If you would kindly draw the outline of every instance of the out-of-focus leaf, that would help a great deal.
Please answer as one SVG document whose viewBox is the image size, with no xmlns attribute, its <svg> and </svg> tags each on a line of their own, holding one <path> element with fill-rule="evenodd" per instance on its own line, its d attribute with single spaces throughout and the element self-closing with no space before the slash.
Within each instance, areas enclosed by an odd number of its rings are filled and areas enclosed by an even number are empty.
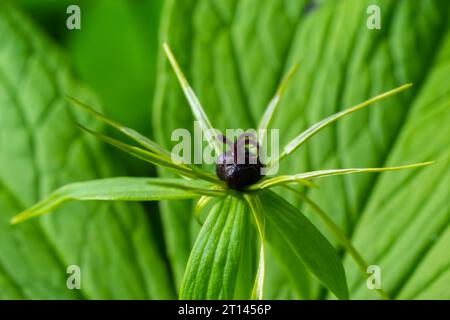
<svg viewBox="0 0 450 320">
<path fill-rule="evenodd" d="M 265 270 L 266 264 L 265 225 L 265 218 L 262 205 L 260 200 L 259 195 L 253 194 L 246 194 L 245 198 L 251 210 L 253 220 L 257 230 L 259 241 L 259 250 L 258 265 L 255 280 L 252 291 L 251 298 L 261 300 L 263 299 L 263 293 L 264 281 L 266 272 Z"/>
<path fill-rule="evenodd" d="M 64 41 L 64 39 L 70 30 L 66 29 L 66 20 L 69 15 L 65 12 L 70 5 L 77 5 L 84 9 L 86 4 L 93 2 L 88 0 L 4 0 L 3 2 L 9 2 L 22 8 L 32 15 L 33 21 L 38 22 L 48 35 L 60 41 Z"/>
<path fill-rule="evenodd" d="M 187 265 L 183 282 L 180 292 L 180 299 L 232 299 L 235 295 L 236 282 L 238 277 L 240 262 L 242 255 L 242 251 L 245 247 L 245 234 L 251 226 L 249 216 L 248 208 L 243 200 L 230 196 L 215 205 L 204 224 L 195 243 Z"/>
<path fill-rule="evenodd" d="M 450 30 L 448 26 L 447 31 L 440 50 L 427 78 L 413 105 L 398 138 L 387 159 L 388 163 L 394 163 L 402 159 L 418 160 L 426 157 L 436 159 L 436 164 L 428 168 L 395 173 L 395 177 L 381 176 L 368 200 L 368 204 L 353 237 L 354 244 L 372 264 L 378 265 L 381 270 L 381 285 L 393 298 L 410 299 L 450 299 L 449 279 L 450 269 L 449 239 L 450 227 L 449 185 L 450 172 L 450 84 L 447 80 L 450 72 Z M 370 294 L 357 275 L 352 264 L 348 261 L 350 285 L 358 298 L 366 298 Z"/>
<path fill-rule="evenodd" d="M 117 119 L 129 126 L 147 135 L 151 133 L 150 120 L 151 101 L 155 84 L 156 68 L 156 49 L 160 45 L 157 41 L 157 36 L 159 20 L 160 1 L 144 0 L 137 4 L 124 0 L 117 0 L 112 2 L 107 0 L 96 0 L 81 4 L 82 18 L 82 31 L 68 31 L 69 43 L 75 66 L 83 78 L 99 95 L 106 108 L 105 112 L 107 116 Z"/>
<path fill-rule="evenodd" d="M 160 44 L 157 37 L 159 26 L 161 7 L 164 1 L 146 0 L 135 1 L 125 0 L 86 0 L 78 1 L 81 9 L 82 30 L 68 30 L 63 26 L 55 28 L 64 30 L 64 41 L 75 69 L 85 83 L 94 89 L 103 105 L 105 114 L 109 117 L 115 119 L 147 136 L 151 135 L 152 130 L 151 115 L 151 105 L 155 86 L 157 55 Z M 127 168 L 127 174 L 140 175 L 145 175 L 149 173 L 149 167 L 140 161 L 129 157 L 116 150 L 107 150 L 117 159 L 125 164 Z M 56 13 L 64 17 L 64 23 L 67 16 L 64 9 Z"/>
<path fill-rule="evenodd" d="M 57 214 L 41 218 L 22 225 L 12 226 L 8 222 L 12 216 L 47 195 L 56 188 L 70 182 L 110 176 L 114 173 L 101 145 L 92 139 L 86 138 L 74 125 L 73 118 L 94 127 L 93 122 L 79 114 L 74 114 L 63 97 L 67 93 L 95 103 L 92 94 L 75 82 L 65 60 L 52 43 L 45 39 L 34 25 L 3 1 L 0 5 L 0 233 L 0 298 L 59 299 L 77 298 L 118 299 L 171 298 L 175 297 L 170 276 L 154 232 L 149 226 L 146 216 L 140 205 L 71 203 L 60 210 L 65 214 Z M 81 290 L 69 290 L 66 285 L 68 275 L 65 271 L 69 265 L 78 265 L 81 270 Z"/>
</svg>

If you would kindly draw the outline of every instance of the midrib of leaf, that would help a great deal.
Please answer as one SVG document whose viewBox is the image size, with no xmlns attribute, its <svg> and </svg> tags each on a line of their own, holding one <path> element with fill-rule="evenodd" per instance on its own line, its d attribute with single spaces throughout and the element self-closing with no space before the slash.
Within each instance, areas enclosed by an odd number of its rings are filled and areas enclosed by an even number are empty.
<svg viewBox="0 0 450 320">
<path fill-rule="evenodd" d="M 219 245 L 215 248 L 214 256 L 213 261 L 216 261 L 217 255 L 222 251 L 224 251 L 224 248 L 220 246 L 223 245 L 222 241 L 225 236 L 226 236 L 224 232 L 222 232 L 219 237 L 218 242 Z M 217 272 L 214 267 L 217 269 L 217 265 L 213 265 L 213 267 L 210 272 L 208 276 L 208 280 L 207 283 L 209 283 L 207 291 L 209 296 L 211 290 L 214 290 L 214 286 L 212 286 L 210 281 L 214 270 L 215 271 Z M 226 221 L 224 225 L 224 229 L 227 230 L 229 226 L 230 222 L 232 224 L 236 221 L 237 215 L 231 220 L 230 219 L 230 215 L 226 217 Z M 228 205 L 228 212 L 233 211 L 237 208 L 236 207 L 231 205 L 234 204 L 230 201 Z M 223 284 L 220 289 L 219 296 L 223 296 Z M 223 271 L 227 271 L 226 265 L 230 262 L 228 258 L 226 263 L 223 269 Z M 224 285 L 228 285 L 230 284 L 225 281 L 227 280 L 224 280 Z M 229 255 L 230 252 L 227 247 L 226 251 Z M 220 268 L 219 269 L 219 273 L 221 273 Z M 231 243 L 229 242 L 227 245 Z"/>
</svg>

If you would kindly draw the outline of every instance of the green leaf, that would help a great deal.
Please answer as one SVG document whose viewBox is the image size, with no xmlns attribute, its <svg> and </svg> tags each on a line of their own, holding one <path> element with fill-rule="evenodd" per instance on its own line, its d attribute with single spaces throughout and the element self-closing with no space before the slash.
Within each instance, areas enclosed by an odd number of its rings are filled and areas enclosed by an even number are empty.
<svg viewBox="0 0 450 320">
<path fill-rule="evenodd" d="M 164 42 L 163 47 L 167 57 L 174 70 L 177 77 L 179 81 L 183 91 L 188 101 L 194 116 L 198 122 L 210 145 L 219 155 L 222 149 L 219 140 L 210 131 L 214 129 L 211 124 L 193 89 L 191 88 L 177 62 L 168 44 Z"/>
<path fill-rule="evenodd" d="M 354 247 L 351 242 L 348 238 L 343 232 L 323 210 L 313 201 L 304 194 L 297 190 L 289 186 L 282 186 L 293 192 L 297 195 L 310 206 L 322 221 L 323 225 L 327 228 L 345 249 L 347 254 L 352 257 L 353 260 L 359 268 L 364 276 L 367 276 L 367 270 L 369 266 L 368 264 L 361 255 Z M 389 297 L 382 288 L 375 288 L 381 299 L 389 299 Z"/>
<path fill-rule="evenodd" d="M 434 161 L 428 161 L 430 162 L 425 162 L 406 165 L 388 167 L 380 168 L 355 168 L 335 169 L 321 170 L 310 172 L 301 173 L 293 175 L 279 176 L 265 180 L 250 187 L 249 189 L 255 190 L 268 188 L 294 182 L 302 183 L 306 180 L 317 178 L 358 173 L 368 173 L 381 172 L 394 171 L 406 169 L 410 169 L 428 166 L 434 164 Z"/>
<path fill-rule="evenodd" d="M 238 277 L 240 262 L 245 245 L 245 234 L 251 226 L 248 219 L 248 209 L 244 201 L 234 197 L 229 196 L 216 204 L 209 214 L 203 226 L 195 243 L 188 262 L 180 292 L 180 299 L 232 299 L 235 294 L 236 282 Z"/>
<path fill-rule="evenodd" d="M 382 274 L 382 287 L 397 299 L 450 299 L 448 276 L 450 272 L 450 257 L 448 250 L 450 243 L 450 212 L 448 204 L 450 172 L 449 168 L 450 158 L 450 130 L 448 124 L 450 120 L 450 84 L 446 80 L 450 71 L 450 29 L 447 27 L 440 51 L 438 52 L 432 68 L 420 92 L 412 105 L 408 117 L 403 126 L 398 138 L 389 155 L 388 162 L 393 163 L 406 158 L 413 160 L 428 157 L 436 158 L 436 164 L 426 169 L 401 172 L 396 173 L 395 178 L 384 176 L 380 177 L 372 192 L 353 237 L 354 245 L 365 254 L 367 260 L 380 267 Z M 359 282 L 353 266 L 348 266 L 350 283 L 357 297 L 364 298 L 368 296 L 368 292 Z"/>
<path fill-rule="evenodd" d="M 286 90 L 289 82 L 297 70 L 298 68 L 298 64 L 295 64 L 287 73 L 281 81 L 274 96 L 270 101 L 266 108 L 258 126 L 258 135 L 259 133 L 258 141 L 261 147 L 263 146 L 267 135 L 266 130 L 268 130 L 272 121 L 274 115 L 280 103 L 280 101 Z"/>
<path fill-rule="evenodd" d="M 182 199 L 186 199 L 198 197 L 201 195 L 217 196 L 221 196 L 223 193 L 207 189 L 211 186 L 200 181 L 190 181 L 178 179 L 142 178 L 120 177 L 118 178 L 113 178 L 74 183 L 65 186 L 51 193 L 48 197 L 12 218 L 11 223 L 15 224 L 31 218 L 36 217 L 49 212 L 66 202 L 77 200 L 78 201 L 148 201 Z"/>
<path fill-rule="evenodd" d="M 229 1 L 177 1 L 169 0 L 164 2 L 163 17 L 160 30 L 160 42 L 168 42 L 175 53 L 180 66 L 197 94 L 206 112 L 216 128 L 223 130 L 227 128 L 256 128 L 257 122 L 264 108 L 275 93 L 284 71 L 284 54 L 289 47 L 298 19 L 303 16 L 301 11 L 308 1 L 290 1 L 286 6 L 280 1 L 263 1 L 256 3 Z M 159 60 L 158 77 L 152 121 L 155 129 L 155 140 L 170 150 L 173 144 L 170 138 L 172 131 L 177 128 L 192 128 L 193 117 L 176 77 L 161 49 Z M 191 248 L 199 228 L 185 226 L 198 226 L 190 212 L 192 204 L 186 201 L 175 203 L 162 203 L 162 217 L 171 264 L 175 274 L 176 283 L 180 283 Z M 254 37 L 252 25 L 258 25 L 258 36 Z M 275 28 L 281 37 L 269 36 Z M 247 47 L 247 44 L 257 44 L 253 47 Z M 249 11 L 254 13 L 250 16 L 246 15 Z M 298 60 L 288 65 L 294 65 Z M 254 94 L 248 94 L 255 89 Z M 270 42 L 274 39 L 276 43 Z"/>
<path fill-rule="evenodd" d="M 92 121 L 72 112 L 63 96 L 69 92 L 92 104 L 99 105 L 92 94 L 75 81 L 64 58 L 50 41 L 43 37 L 38 27 L 10 6 L 2 2 L 0 8 L 0 149 L 0 297 L 4 299 L 146 299 L 153 298 L 168 299 L 176 296 L 165 260 L 165 256 L 158 244 L 159 239 L 155 231 L 149 224 L 148 216 L 140 204 L 68 204 L 57 214 L 34 220 L 22 225 L 12 226 L 8 222 L 14 214 L 25 209 L 60 186 L 70 182 L 117 175 L 102 145 L 82 135 L 73 124 L 73 118 L 95 127 Z M 80 290 L 68 290 L 66 283 L 68 275 L 66 271 L 69 265 L 79 265 L 82 277 Z M 115 163 L 114 168 L 120 169 L 120 163 Z"/>
<path fill-rule="evenodd" d="M 118 0 L 113 2 L 106 0 L 77 0 L 82 11 L 82 31 L 77 33 L 62 27 L 68 49 L 68 53 L 72 59 L 74 66 L 87 85 L 95 90 L 104 106 L 104 113 L 111 118 L 116 119 L 130 127 L 146 135 L 151 134 L 150 115 L 156 75 L 156 57 L 161 45 L 157 38 L 162 1 L 144 0 L 140 1 L 138 6 L 127 0 Z M 70 2 L 58 9 L 61 16 L 66 19 L 65 11 L 68 5 L 77 3 Z"/>
<path fill-rule="evenodd" d="M 72 102 L 75 105 L 81 108 L 89 113 L 99 120 L 109 125 L 115 129 L 121 132 L 148 150 L 161 156 L 166 156 L 170 158 L 172 157 L 172 153 L 162 148 L 155 142 L 131 128 L 124 126 L 119 123 L 115 121 L 111 120 L 102 114 L 96 111 L 86 104 L 73 97 L 67 96 L 68 100 Z"/>
<path fill-rule="evenodd" d="M 319 187 L 305 191 L 353 241 L 366 260 L 371 264 L 386 256 L 389 276 L 381 281 L 388 294 L 394 297 L 448 297 L 444 288 L 448 274 L 448 260 L 443 248 L 449 246 L 445 217 L 447 212 L 444 201 L 447 159 L 443 155 L 449 152 L 447 104 L 449 84 L 445 76 L 448 72 L 449 42 L 449 2 L 444 0 L 417 1 L 401 0 L 322 1 L 311 10 L 303 10 L 310 1 L 293 0 L 283 1 L 198 1 L 166 1 L 160 40 L 169 42 L 209 117 L 220 129 L 255 127 L 276 90 L 283 74 L 296 62 L 302 66 L 292 79 L 273 119 L 271 127 L 280 129 L 281 145 L 285 145 L 303 131 L 327 117 L 405 83 L 415 83 L 412 88 L 343 119 L 324 129 L 281 163 L 280 170 L 282 175 L 321 170 L 328 168 L 383 167 L 396 164 L 437 160 L 437 164 L 424 169 L 393 173 L 346 175 L 316 180 Z M 192 128 L 192 116 L 171 69 L 161 53 L 153 118 L 155 126 L 156 140 L 171 149 L 170 132 L 176 128 Z M 190 248 L 187 243 L 196 236 L 196 229 L 184 228 L 191 221 L 189 213 L 179 222 L 179 212 L 191 210 L 191 203 L 175 204 L 173 209 L 165 205 L 164 228 L 173 248 L 185 246 L 172 256 L 180 271 Z M 299 292 L 304 290 L 302 297 L 327 298 L 314 279 L 302 270 L 289 274 L 290 280 L 280 281 L 278 269 L 272 271 L 278 277 L 272 286 L 270 271 L 266 277 L 266 285 L 276 291 L 286 287 Z M 372 290 L 367 289 L 365 280 L 349 258 L 344 258 L 349 280 L 351 297 L 374 297 Z M 286 192 L 281 194 L 299 209 L 329 238 L 333 239 L 309 207 Z M 382 14 L 382 27 L 379 31 L 366 28 L 368 5 L 379 4 Z M 421 229 L 428 230 L 417 243 L 411 240 L 413 232 L 420 235 Z M 411 229 L 411 237 L 403 240 L 402 232 Z M 397 244 L 398 248 L 390 255 L 391 244 Z M 403 262 L 402 250 L 408 253 L 409 258 Z M 414 243 L 413 250 L 405 249 L 408 242 Z M 307 283 L 303 289 L 294 284 Z M 389 192 L 396 203 L 390 204 Z M 272 252 L 280 257 L 284 253 Z M 422 219 L 413 219 L 418 214 Z"/>
<path fill-rule="evenodd" d="M 341 261 L 336 251 L 328 241 L 300 211 L 271 191 L 262 191 L 261 200 L 264 209 L 263 213 L 267 221 L 266 228 L 284 240 L 284 245 L 289 247 L 308 269 L 313 274 L 339 299 L 348 299 L 348 291 L 344 269 Z"/>
<path fill-rule="evenodd" d="M 177 164 L 173 162 L 168 158 L 135 146 L 127 144 L 103 134 L 96 132 L 86 128 L 81 125 L 77 125 L 80 129 L 94 136 L 100 140 L 113 146 L 137 158 L 152 164 L 167 168 L 182 176 L 193 178 L 197 177 L 196 176 L 193 171 L 189 168 L 182 164 Z"/>
<path fill-rule="evenodd" d="M 259 251 L 258 266 L 256 274 L 255 281 L 253 288 L 251 297 L 254 299 L 262 300 L 263 298 L 264 280 L 266 271 L 265 270 L 266 263 L 265 232 L 265 221 L 264 210 L 261 203 L 259 196 L 255 194 L 249 194 L 244 196 L 245 197 L 250 207 L 252 214 L 253 220 L 256 226 L 258 232 L 259 238 Z"/>
<path fill-rule="evenodd" d="M 108 118 L 102 114 L 96 111 L 86 104 L 72 97 L 68 96 L 67 97 L 70 101 L 99 120 L 119 131 L 155 155 L 153 156 L 144 150 L 131 146 L 127 145 L 107 136 L 94 132 L 80 125 L 81 129 L 96 136 L 100 139 L 116 147 L 141 159 L 151 163 L 168 167 L 182 169 L 186 166 L 197 176 L 204 179 L 215 182 L 219 182 L 221 180 L 214 176 L 192 164 L 185 164 L 183 159 L 161 147 L 157 143 L 133 129 L 126 127 L 115 121 Z"/>
<path fill-rule="evenodd" d="M 355 106 L 332 115 L 331 115 L 315 124 L 306 130 L 291 141 L 284 147 L 282 152 L 278 159 L 274 160 L 277 162 L 286 156 L 293 152 L 314 135 L 323 129 L 342 118 L 348 115 L 363 109 L 364 108 L 382 100 L 386 98 L 399 93 L 411 87 L 413 84 L 406 84 L 399 87 L 378 95 L 363 102 Z"/>
</svg>

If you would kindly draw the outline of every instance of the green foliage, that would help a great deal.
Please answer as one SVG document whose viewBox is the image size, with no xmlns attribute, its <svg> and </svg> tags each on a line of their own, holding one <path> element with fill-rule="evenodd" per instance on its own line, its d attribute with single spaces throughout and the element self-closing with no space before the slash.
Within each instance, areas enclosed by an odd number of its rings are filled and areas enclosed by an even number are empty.
<svg viewBox="0 0 450 320">
<path fill-rule="evenodd" d="M 427 169 L 396 173 L 371 174 L 336 177 L 317 182 L 319 188 L 307 190 L 307 194 L 354 240 L 356 246 L 370 264 L 380 264 L 386 279 L 396 279 L 397 284 L 385 285 L 394 289 L 392 297 L 421 297 L 450 298 L 445 286 L 448 271 L 447 254 L 438 252 L 448 247 L 448 221 L 450 212 L 442 201 L 448 192 L 448 173 L 445 169 L 449 150 L 448 126 L 444 124 L 450 118 L 448 100 L 450 87 L 444 74 L 448 65 L 449 3 L 443 0 L 418 2 L 389 0 L 377 1 L 382 13 L 382 30 L 365 29 L 367 6 L 375 1 L 329 1 L 308 13 L 301 11 L 308 1 L 212 1 L 166 1 L 160 39 L 169 43 L 210 118 L 219 129 L 255 127 L 282 76 L 290 66 L 299 63 L 299 70 L 293 77 L 275 116 L 273 127 L 281 128 L 282 143 L 287 143 L 311 125 L 324 118 L 401 84 L 411 82 L 415 84 L 412 90 L 390 98 L 369 110 L 354 114 L 324 130 L 283 162 L 280 169 L 286 174 L 341 167 L 378 167 L 394 164 L 437 160 L 437 164 Z M 174 128 L 191 126 L 192 120 L 188 106 L 167 62 L 161 57 L 153 117 L 157 141 L 170 148 L 170 133 Z M 191 204 L 163 205 L 164 226 L 169 248 L 194 237 L 197 231 L 183 227 L 195 221 L 188 215 L 183 215 L 180 222 L 180 212 L 190 211 Z M 284 282 L 295 297 L 325 298 L 316 280 L 300 270 L 293 275 L 287 274 Z M 351 298 L 376 298 L 376 294 L 366 288 L 364 278 L 352 260 L 345 257 Z M 283 196 L 301 209 L 329 239 L 334 239 L 307 205 L 283 191 Z M 266 298 L 277 297 L 281 284 L 278 270 L 266 274 Z M 190 247 L 185 246 L 173 255 L 172 264 L 185 265 Z M 405 234 L 417 234 L 426 221 L 434 221 L 418 241 L 412 241 Z M 422 294 L 427 285 L 437 290 Z M 267 259 L 285 256 L 273 252 Z M 398 246 L 396 255 L 391 253 L 390 246 Z M 409 294 L 402 294 L 402 286 L 408 288 Z M 380 226 L 373 231 L 372 221 Z M 396 205 L 386 203 L 394 198 Z M 437 272 L 426 273 L 428 267 Z M 411 258 L 403 262 L 404 254 Z M 420 213 L 422 220 L 414 219 Z"/>
<path fill-rule="evenodd" d="M 370 299 L 380 297 L 366 287 L 366 277 L 360 270 L 364 262 L 381 266 L 383 290 L 392 298 L 450 298 L 450 236 L 448 200 L 450 149 L 450 85 L 447 79 L 450 72 L 450 4 L 446 1 L 375 0 L 382 10 L 382 30 L 365 29 L 366 7 L 375 1 L 361 0 L 322 1 L 311 11 L 303 11 L 310 1 L 204 0 L 164 1 L 158 39 L 155 30 L 159 19 L 152 19 L 148 33 L 143 31 L 145 13 L 157 15 L 161 2 L 146 1 L 140 8 L 124 0 L 109 8 L 103 0 L 87 6 L 87 34 L 65 34 L 77 71 L 107 105 L 104 113 L 125 122 L 127 128 L 89 109 L 93 118 L 68 105 L 65 94 L 96 106 L 100 104 L 90 91 L 75 82 L 66 60 L 29 20 L 8 4 L 0 4 L 0 298 L 102 298 L 246 298 L 262 295 L 262 273 L 265 277 L 263 298 L 354 298 Z M 196 166 L 171 164 L 170 155 L 158 145 L 170 150 L 172 129 L 192 127 L 192 114 L 167 60 L 154 48 L 162 42 L 168 42 L 213 125 L 219 129 L 256 127 L 286 71 L 297 63 L 301 66 L 288 85 L 282 84 L 283 97 L 276 113 L 269 110 L 262 126 L 280 128 L 283 146 L 293 141 L 280 165 L 283 175 L 261 182 L 245 198 L 216 184 L 215 177 Z M 13 215 L 25 210 L 23 217 L 41 214 L 68 200 L 151 200 L 196 198 L 200 196 L 219 197 L 202 209 L 208 214 L 202 228 L 196 223 L 191 200 L 159 202 L 163 231 L 159 231 L 157 207 L 126 203 L 70 203 L 57 210 L 62 212 L 12 227 L 9 222 Z M 118 148 L 166 169 L 159 169 L 160 178 L 109 178 L 127 173 L 148 172 L 149 166 L 137 170 L 132 161 L 122 165 L 122 158 L 78 130 L 73 120 L 96 130 L 89 132 Z M 431 167 L 393 173 L 346 175 L 317 180 L 317 189 L 298 185 L 290 190 L 262 191 L 258 189 L 320 176 L 343 173 L 385 171 L 388 165 L 437 160 Z M 388 90 L 413 81 L 413 89 L 394 96 L 327 126 L 342 115 L 321 120 Z M 66 288 L 66 266 L 77 263 L 82 269 L 82 291 L 71 291 Z M 140 148 L 106 136 L 95 117 L 133 140 Z M 112 27 L 119 34 L 106 47 L 96 40 Z M 362 262 L 356 265 L 348 256 L 349 243 L 348 237 Z M 130 127 L 149 135 L 150 110 L 156 144 Z M 194 179 L 201 178 L 210 182 L 172 178 L 175 173 Z M 35 0 L 22 0 L 26 8 L 39 6 Z M 322 220 L 313 210 L 328 213 L 330 220 Z M 56 12 L 61 5 L 53 1 L 44 2 Z M 125 30 L 113 25 L 117 19 L 124 19 Z M 152 111 L 149 102 L 153 95 L 152 84 L 156 84 Z M 98 179 L 72 184 L 50 193 L 66 183 Z M 267 238 L 267 247 L 257 245 L 261 238 Z M 337 225 L 343 229 L 336 236 L 332 229 Z M 322 170 L 349 167 L 366 169 Z M 294 198 L 298 190 L 307 196 Z M 298 151 L 297 147 L 314 134 Z"/>
<path fill-rule="evenodd" d="M 73 117 L 82 121 L 78 114 L 72 113 L 63 95 L 69 93 L 93 102 L 92 94 L 74 82 L 65 60 L 55 48 L 36 31 L 36 26 L 3 2 L 0 6 L 0 159 L 0 297 L 4 299 L 18 298 L 23 299 L 118 298 L 175 298 L 174 290 L 161 248 L 156 245 L 157 239 L 155 232 L 149 225 L 143 208 L 138 204 L 87 204 L 76 203 L 65 206 L 61 215 L 54 215 L 13 227 L 7 222 L 13 216 L 63 184 L 70 182 L 117 175 L 112 168 L 112 160 L 107 158 L 101 145 L 86 137 L 74 126 Z M 80 291 L 69 291 L 66 286 L 66 267 L 72 264 L 78 264 L 82 271 L 82 286 Z M 84 118 L 84 123 L 95 124 Z"/>
<path fill-rule="evenodd" d="M 299 210 L 294 207 L 273 192 L 272 191 L 262 192 L 260 197 L 267 223 L 266 228 L 268 235 L 268 241 L 270 242 L 272 237 L 280 238 L 283 240 L 281 244 L 277 241 L 277 247 L 283 245 L 289 247 L 293 252 L 308 268 L 318 279 L 324 283 L 327 288 L 340 299 L 348 299 L 348 291 L 345 274 L 344 270 L 339 257 L 333 247 Z M 297 272 L 294 269 L 290 272 Z"/>
<path fill-rule="evenodd" d="M 180 179 L 140 178 L 126 177 L 110 178 L 70 184 L 63 187 L 53 192 L 46 198 L 13 218 L 11 222 L 15 224 L 30 218 L 38 216 L 51 211 L 62 204 L 66 202 L 77 200 L 78 201 L 146 201 L 186 199 L 195 198 L 201 195 L 214 195 L 213 191 L 209 190 L 210 185 L 206 184 L 201 181 L 189 181 Z"/>
</svg>

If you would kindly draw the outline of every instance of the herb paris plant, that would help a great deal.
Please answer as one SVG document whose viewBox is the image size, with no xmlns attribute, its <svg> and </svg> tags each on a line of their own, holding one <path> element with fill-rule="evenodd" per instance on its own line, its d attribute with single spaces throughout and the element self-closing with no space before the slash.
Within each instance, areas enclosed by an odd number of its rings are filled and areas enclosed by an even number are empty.
<svg viewBox="0 0 450 320">
<path fill-rule="evenodd" d="M 146 137 L 135 131 L 107 118 L 76 99 L 69 98 L 73 103 L 134 141 L 140 146 L 127 144 L 105 135 L 94 132 L 80 125 L 81 129 L 114 146 L 142 160 L 173 171 L 181 177 L 176 179 L 121 177 L 70 184 L 57 190 L 40 202 L 14 217 L 11 222 L 16 223 L 48 212 L 65 202 L 73 200 L 89 200 L 148 201 L 199 198 L 198 208 L 205 207 L 209 199 L 218 198 L 205 221 L 191 254 L 179 297 L 189 299 L 204 298 L 213 299 L 234 297 L 241 254 L 245 247 L 246 219 L 249 210 L 259 238 L 259 260 L 251 292 L 251 298 L 262 298 L 265 269 L 265 238 L 275 235 L 280 239 L 279 244 L 285 246 L 339 299 L 349 298 L 344 269 L 336 250 L 308 219 L 296 208 L 269 189 L 276 187 L 288 188 L 309 204 L 357 263 L 362 272 L 366 272 L 367 264 L 345 235 L 311 199 L 287 184 L 300 183 L 312 187 L 311 179 L 330 176 L 366 172 L 381 172 L 426 166 L 433 162 L 428 162 L 381 168 L 328 169 L 290 175 L 267 177 L 239 191 L 229 187 L 216 176 L 197 166 L 185 162 Z M 343 117 L 409 88 L 412 84 L 407 84 L 379 95 L 360 104 L 330 116 L 314 125 L 293 139 L 283 148 L 282 153 L 268 164 L 269 168 L 276 165 L 322 129 Z M 196 95 L 186 79 L 168 45 L 164 43 L 164 50 L 176 74 L 194 115 L 204 133 L 213 128 Z M 294 66 L 282 81 L 274 97 L 270 102 L 256 132 L 264 132 L 268 128 L 289 80 L 298 66 Z M 221 279 L 211 276 L 212 270 L 218 268 L 232 270 L 231 276 Z M 220 146 L 216 138 L 206 134 L 210 147 L 220 153 Z M 380 297 L 387 298 L 387 294 L 379 288 Z M 261 145 L 265 136 L 261 135 L 256 138 Z M 210 278 L 204 279 L 205 273 Z"/>
</svg>

